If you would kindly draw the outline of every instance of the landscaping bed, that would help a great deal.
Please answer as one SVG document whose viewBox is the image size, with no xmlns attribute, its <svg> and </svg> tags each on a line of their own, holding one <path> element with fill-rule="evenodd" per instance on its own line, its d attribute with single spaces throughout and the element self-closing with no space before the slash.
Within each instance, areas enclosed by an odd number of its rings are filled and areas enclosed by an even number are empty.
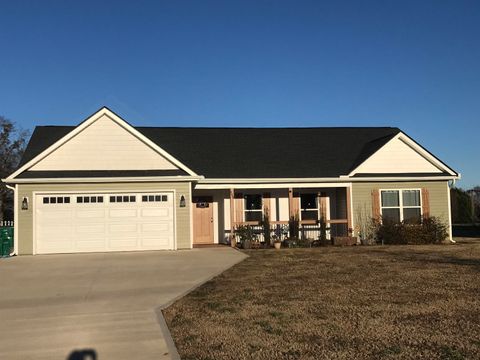
<svg viewBox="0 0 480 360">
<path fill-rule="evenodd" d="M 166 320 L 182 359 L 419 359 L 480 359 L 480 242 L 452 245 L 387 246 L 266 250 L 247 251 L 249 258 L 181 299 L 164 311 Z"/>
</svg>

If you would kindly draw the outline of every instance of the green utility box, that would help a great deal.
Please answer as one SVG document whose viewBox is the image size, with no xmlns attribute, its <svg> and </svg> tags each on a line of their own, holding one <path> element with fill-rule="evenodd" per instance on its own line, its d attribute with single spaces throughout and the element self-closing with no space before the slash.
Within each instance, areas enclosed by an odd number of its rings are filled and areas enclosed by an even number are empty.
<svg viewBox="0 0 480 360">
<path fill-rule="evenodd" d="M 13 227 L 4 227 L 0 228 L 0 257 L 7 257 L 13 250 L 14 244 L 13 231 Z"/>
</svg>

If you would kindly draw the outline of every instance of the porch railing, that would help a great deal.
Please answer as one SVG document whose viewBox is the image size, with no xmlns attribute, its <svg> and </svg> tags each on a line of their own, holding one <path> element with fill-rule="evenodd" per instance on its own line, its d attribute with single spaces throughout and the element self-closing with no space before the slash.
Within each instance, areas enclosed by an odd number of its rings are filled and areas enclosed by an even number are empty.
<svg viewBox="0 0 480 360">
<path fill-rule="evenodd" d="M 9 221 L 4 220 L 0 221 L 0 227 L 14 227 L 14 221 Z"/>
<path fill-rule="evenodd" d="M 315 222 L 316 223 L 299 223 L 299 235 L 300 239 L 305 240 L 309 239 L 312 240 L 319 240 L 321 235 L 321 229 L 320 224 Z M 349 236 L 347 221 L 345 220 L 329 220 L 327 223 L 327 229 L 326 234 L 328 240 L 335 236 Z M 286 221 L 270 222 L 270 235 L 272 240 L 274 236 L 282 241 L 290 237 L 289 223 Z M 240 226 L 248 226 L 251 228 L 256 240 L 263 242 L 264 240 L 264 231 L 263 226 L 253 222 L 244 222 L 236 224 L 236 229 Z M 235 236 L 237 243 L 240 239 L 236 231 Z"/>
</svg>

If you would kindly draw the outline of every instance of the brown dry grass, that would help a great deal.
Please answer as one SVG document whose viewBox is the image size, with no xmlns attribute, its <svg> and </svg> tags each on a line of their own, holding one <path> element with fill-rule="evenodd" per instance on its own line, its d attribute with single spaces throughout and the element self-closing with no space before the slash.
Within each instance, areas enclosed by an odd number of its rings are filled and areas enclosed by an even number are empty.
<svg viewBox="0 0 480 360">
<path fill-rule="evenodd" d="M 191 293 L 174 304 L 164 312 L 168 324 L 182 359 L 456 359 L 480 359 L 480 241 L 461 244 L 449 245 L 330 248 L 249 251 L 249 258 Z"/>
</svg>

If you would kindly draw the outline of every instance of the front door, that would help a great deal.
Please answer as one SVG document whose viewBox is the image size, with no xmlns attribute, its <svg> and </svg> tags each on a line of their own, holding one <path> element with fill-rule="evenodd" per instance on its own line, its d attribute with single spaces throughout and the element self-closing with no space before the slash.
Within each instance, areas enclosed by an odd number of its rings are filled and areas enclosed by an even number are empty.
<svg viewBox="0 0 480 360">
<path fill-rule="evenodd" d="M 214 244 L 213 221 L 213 201 L 212 197 L 205 196 L 193 197 L 193 231 L 194 235 L 193 244 Z"/>
</svg>

